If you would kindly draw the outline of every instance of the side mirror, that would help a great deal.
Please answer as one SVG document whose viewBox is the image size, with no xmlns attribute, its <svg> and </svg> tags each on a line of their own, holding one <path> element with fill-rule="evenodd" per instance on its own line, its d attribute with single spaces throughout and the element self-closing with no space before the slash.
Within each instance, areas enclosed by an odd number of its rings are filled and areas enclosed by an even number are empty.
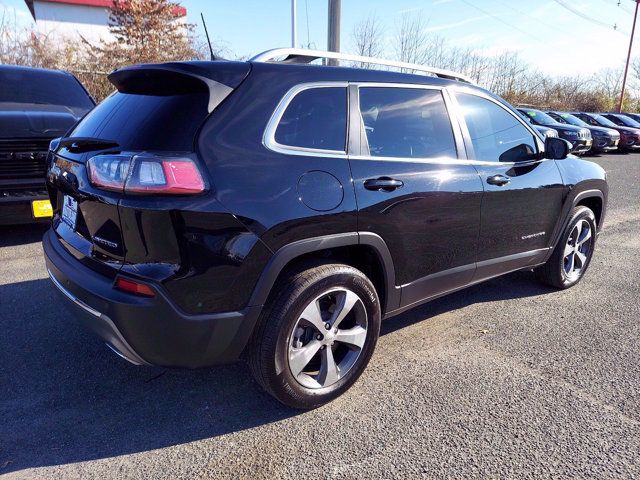
<svg viewBox="0 0 640 480">
<path fill-rule="evenodd" d="M 550 159 L 557 159 L 555 160 L 565 159 L 571 151 L 572 147 L 571 143 L 563 139 L 554 137 L 547 137 L 545 140 L 545 152 L 544 157 Z"/>
</svg>

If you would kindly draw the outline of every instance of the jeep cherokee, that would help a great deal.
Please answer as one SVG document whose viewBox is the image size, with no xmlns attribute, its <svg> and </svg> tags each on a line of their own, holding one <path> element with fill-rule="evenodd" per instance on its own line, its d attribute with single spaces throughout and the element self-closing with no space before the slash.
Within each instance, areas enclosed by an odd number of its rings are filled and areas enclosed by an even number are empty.
<svg viewBox="0 0 640 480">
<path fill-rule="evenodd" d="M 117 70 L 108 77 L 117 90 L 84 118 L 68 136 L 51 144 L 47 182 L 54 209 L 52 226 L 43 239 L 49 277 L 83 319 L 118 354 L 133 363 L 178 367 L 203 367 L 246 359 L 256 380 L 282 403 L 299 408 L 314 408 L 336 398 L 355 382 L 369 361 L 378 338 L 381 321 L 455 290 L 516 270 L 534 269 L 544 282 L 562 290 L 578 283 L 588 268 L 604 217 L 608 190 L 602 167 L 567 154 L 571 146 L 563 138 L 543 138 L 505 101 L 450 72 L 408 65 L 436 76 L 307 64 L 321 57 L 352 60 L 357 57 L 325 52 L 286 49 L 266 52 L 247 62 L 213 61 L 131 66 Z M 405 63 L 359 60 L 409 68 Z"/>
</svg>

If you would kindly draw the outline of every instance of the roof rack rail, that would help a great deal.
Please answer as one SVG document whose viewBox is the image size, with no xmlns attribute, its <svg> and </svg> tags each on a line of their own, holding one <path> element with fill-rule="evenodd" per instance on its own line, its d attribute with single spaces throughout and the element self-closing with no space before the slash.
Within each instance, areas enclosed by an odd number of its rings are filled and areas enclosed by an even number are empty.
<svg viewBox="0 0 640 480">
<path fill-rule="evenodd" d="M 451 71 L 422 65 L 398 61 L 388 60 L 336 52 L 313 50 L 294 48 L 278 48 L 265 51 L 251 58 L 249 61 L 258 62 L 268 62 L 275 61 L 278 57 L 286 57 L 279 62 L 286 63 L 309 63 L 320 58 L 359 62 L 365 64 L 369 64 L 389 66 L 404 69 L 408 69 L 431 74 L 437 77 L 466 82 L 471 84 L 475 83 L 468 76 Z"/>
</svg>

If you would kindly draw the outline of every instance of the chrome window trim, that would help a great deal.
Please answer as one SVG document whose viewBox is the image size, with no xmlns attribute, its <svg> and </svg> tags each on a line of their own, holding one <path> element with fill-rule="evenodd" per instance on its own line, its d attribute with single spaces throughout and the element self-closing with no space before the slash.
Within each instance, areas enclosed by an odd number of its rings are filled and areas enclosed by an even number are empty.
<svg viewBox="0 0 640 480">
<path fill-rule="evenodd" d="M 349 114 L 348 107 L 348 92 L 347 88 L 350 82 L 344 81 L 327 81 L 325 82 L 317 82 L 301 83 L 294 86 L 288 90 L 277 105 L 268 122 L 263 134 L 262 143 L 266 148 L 272 151 L 283 154 L 303 156 L 321 156 L 329 158 L 346 158 L 347 154 Z M 347 113 L 345 125 L 345 149 L 341 151 L 339 150 L 330 150 L 286 145 L 278 143 L 275 139 L 275 134 L 279 123 L 285 111 L 295 96 L 304 91 L 319 88 L 345 88 L 347 100 Z"/>
<path fill-rule="evenodd" d="M 391 82 L 373 82 L 361 81 L 359 82 L 350 82 L 351 85 L 355 85 L 359 87 L 375 87 L 379 88 L 383 87 L 394 88 L 410 88 L 419 89 L 440 90 L 444 90 L 446 86 L 439 85 L 419 84 L 413 83 Z"/>
<path fill-rule="evenodd" d="M 460 166 L 465 165 L 488 166 L 494 166 L 498 164 L 502 166 L 508 166 L 521 165 L 538 162 L 539 160 L 528 162 L 497 162 L 487 161 L 469 160 L 446 157 L 431 158 L 395 157 L 390 157 L 358 155 L 350 155 L 348 160 L 369 161 L 393 161 L 409 163 L 434 164 L 445 165 L 455 165 Z"/>
</svg>

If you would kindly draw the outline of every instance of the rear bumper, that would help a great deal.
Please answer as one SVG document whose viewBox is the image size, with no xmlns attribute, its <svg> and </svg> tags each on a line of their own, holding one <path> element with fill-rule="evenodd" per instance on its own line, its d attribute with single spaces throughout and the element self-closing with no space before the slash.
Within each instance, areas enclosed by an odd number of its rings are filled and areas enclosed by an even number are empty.
<svg viewBox="0 0 640 480">
<path fill-rule="evenodd" d="M 229 312 L 217 314 L 189 315 L 179 311 L 160 287 L 154 285 L 157 295 L 153 298 L 140 297 L 113 289 L 113 280 L 89 269 L 76 260 L 61 244 L 53 231 L 49 230 L 42 239 L 47 268 L 53 283 L 72 307 L 83 324 L 99 336 L 117 353 L 134 364 L 193 368 L 228 363 L 238 360 L 253 331 L 261 306 L 250 307 L 240 312 Z"/>
<path fill-rule="evenodd" d="M 0 225 L 21 224 L 38 222 L 51 222 L 51 217 L 39 218 L 35 218 L 32 209 L 32 201 L 37 200 L 45 200 L 49 198 L 47 192 L 41 187 L 30 190 L 22 191 L 15 191 L 12 189 L 4 189 L 0 186 Z"/>
</svg>

